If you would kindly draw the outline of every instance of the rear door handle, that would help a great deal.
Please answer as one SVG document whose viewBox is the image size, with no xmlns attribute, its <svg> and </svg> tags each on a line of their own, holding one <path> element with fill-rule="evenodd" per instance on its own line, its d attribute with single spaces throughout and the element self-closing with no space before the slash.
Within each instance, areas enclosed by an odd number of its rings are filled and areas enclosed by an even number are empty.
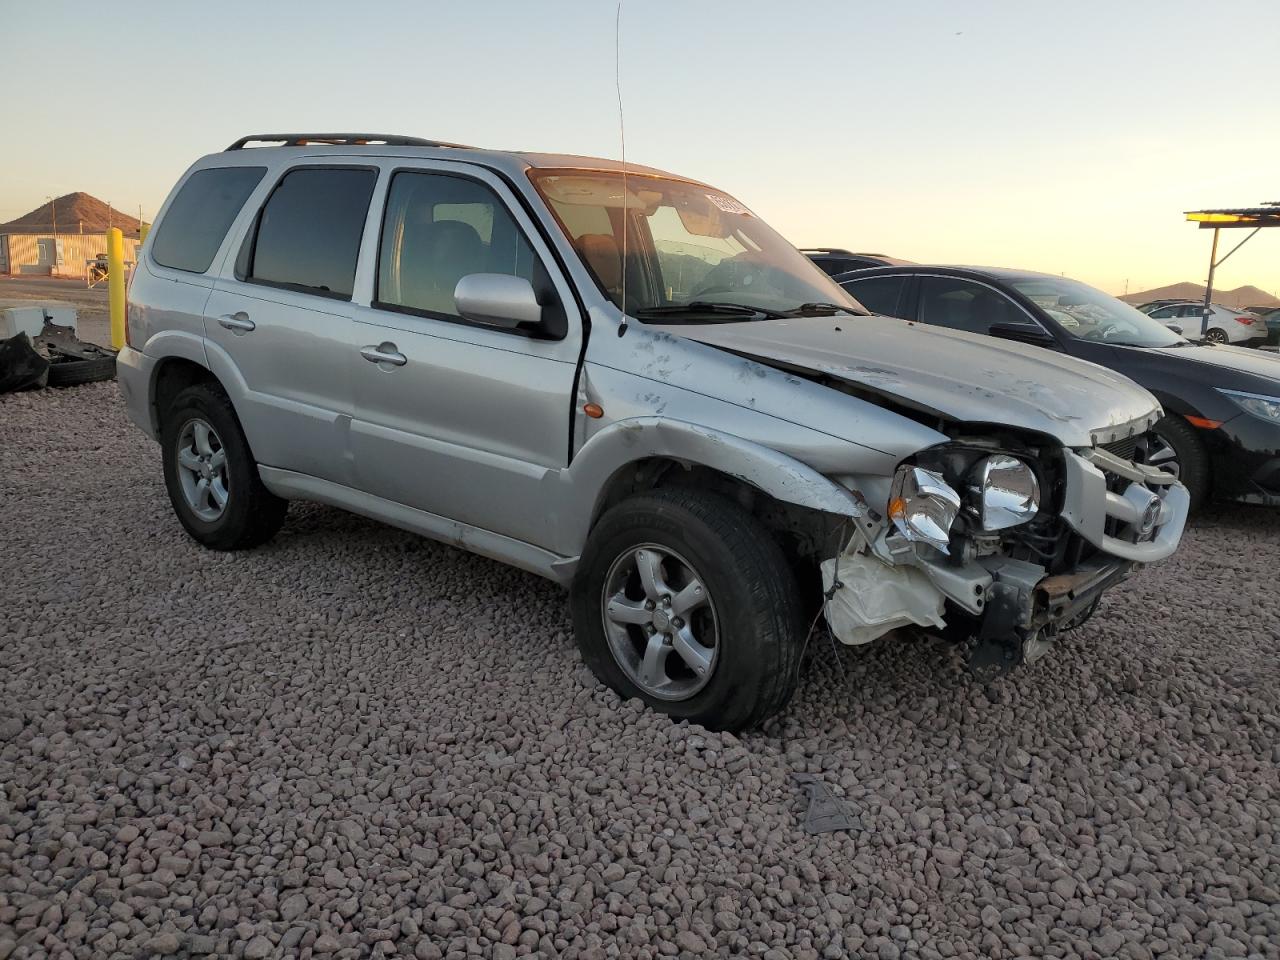
<svg viewBox="0 0 1280 960">
<path fill-rule="evenodd" d="M 218 323 L 223 327 L 234 332 L 246 333 L 255 329 L 256 325 L 244 312 L 239 312 L 233 315 L 225 315 L 218 317 Z"/>
<path fill-rule="evenodd" d="M 407 358 L 399 352 L 395 344 L 390 342 L 384 342 L 378 345 L 366 345 L 360 349 L 361 355 L 367 360 L 374 363 L 385 363 L 401 367 L 407 363 Z"/>
</svg>

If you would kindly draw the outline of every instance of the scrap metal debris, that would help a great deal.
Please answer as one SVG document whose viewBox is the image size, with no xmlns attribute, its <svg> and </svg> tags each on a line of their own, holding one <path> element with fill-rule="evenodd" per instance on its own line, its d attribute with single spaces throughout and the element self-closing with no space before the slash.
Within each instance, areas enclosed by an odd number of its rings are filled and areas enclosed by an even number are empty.
<svg viewBox="0 0 1280 960">
<path fill-rule="evenodd" d="M 862 824 L 850 802 L 835 795 L 828 784 L 815 775 L 804 773 L 792 773 L 793 779 L 802 786 L 809 800 L 803 823 L 805 831 L 812 835 L 841 831 L 862 830 Z"/>
<path fill-rule="evenodd" d="M 25 332 L 20 332 L 13 337 L 0 341 L 0 394 L 11 391 L 40 388 L 46 386 L 51 361 L 37 352 L 28 336 Z"/>
</svg>

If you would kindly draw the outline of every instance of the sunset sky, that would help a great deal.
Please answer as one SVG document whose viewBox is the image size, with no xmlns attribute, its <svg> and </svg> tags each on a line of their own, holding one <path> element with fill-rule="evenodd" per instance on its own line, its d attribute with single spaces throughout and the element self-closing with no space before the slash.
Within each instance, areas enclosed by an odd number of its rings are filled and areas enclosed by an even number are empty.
<svg viewBox="0 0 1280 960">
<path fill-rule="evenodd" d="M 1018 266 L 1075 276 L 1116 294 L 1205 277 L 1210 235 L 1183 221 L 1182 210 L 1280 200 L 1280 76 L 1266 44 L 1280 33 L 1280 4 L 1273 0 L 1036 3 L 1010 2 L 754 2 L 723 0 L 624 0 L 621 68 L 629 159 L 708 181 L 735 195 L 795 243 L 879 251 L 918 261 Z M 7 76 L 25 78 L 0 127 L 0 222 L 21 215 L 53 196 L 81 189 L 149 220 L 187 164 L 248 132 L 305 130 L 397 132 L 496 147 L 618 156 L 619 135 L 614 76 L 614 0 L 426 2 L 128 3 L 112 9 L 90 3 L 5 3 L 0 3 L 0 58 Z M 1280 292 L 1280 229 L 1260 234 L 1218 272 L 1220 289 L 1247 283 Z"/>
</svg>

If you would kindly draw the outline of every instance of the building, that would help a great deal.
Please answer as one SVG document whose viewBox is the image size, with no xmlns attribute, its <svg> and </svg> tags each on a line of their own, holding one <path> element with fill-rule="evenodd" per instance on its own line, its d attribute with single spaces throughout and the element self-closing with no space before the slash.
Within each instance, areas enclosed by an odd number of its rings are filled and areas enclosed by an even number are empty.
<svg viewBox="0 0 1280 960">
<path fill-rule="evenodd" d="M 90 195 L 77 192 L 57 198 L 6 224 L 0 224 L 0 274 L 61 276 L 84 279 L 88 273 L 87 262 L 107 253 L 107 229 L 113 226 L 122 229 L 125 261 L 134 261 L 139 243 L 140 222 Z"/>
</svg>

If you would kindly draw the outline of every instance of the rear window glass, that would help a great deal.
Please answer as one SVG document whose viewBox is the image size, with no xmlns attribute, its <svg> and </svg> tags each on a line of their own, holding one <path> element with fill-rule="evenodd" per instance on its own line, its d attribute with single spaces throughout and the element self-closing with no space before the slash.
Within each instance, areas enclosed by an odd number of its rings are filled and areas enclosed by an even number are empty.
<svg viewBox="0 0 1280 960">
<path fill-rule="evenodd" d="M 201 273 L 207 271 L 230 226 L 250 194 L 261 180 L 266 171 L 265 167 L 206 168 L 193 173 L 182 186 L 151 239 L 151 256 L 160 265 L 188 272 Z"/>
<path fill-rule="evenodd" d="M 376 171 L 357 169 L 303 168 L 288 172 L 275 187 L 261 214 L 249 269 L 250 280 L 335 297 L 350 298 L 365 221 L 376 178 Z"/>
</svg>

